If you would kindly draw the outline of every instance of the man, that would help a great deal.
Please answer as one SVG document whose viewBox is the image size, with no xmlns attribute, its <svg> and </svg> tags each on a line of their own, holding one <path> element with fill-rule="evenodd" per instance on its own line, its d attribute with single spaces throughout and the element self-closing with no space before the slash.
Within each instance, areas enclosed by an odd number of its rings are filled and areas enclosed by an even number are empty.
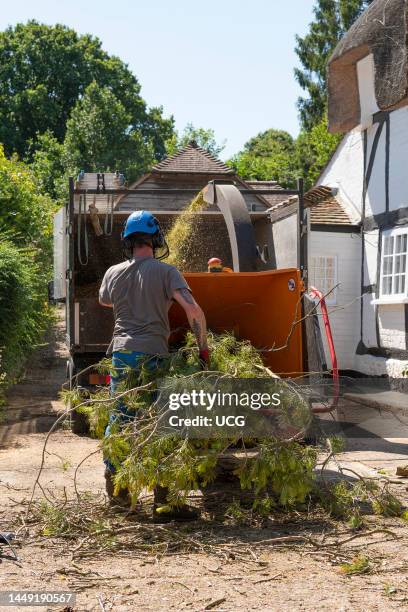
<svg viewBox="0 0 408 612">
<path fill-rule="evenodd" d="M 150 367 L 156 367 L 160 358 L 168 355 L 168 340 L 170 333 L 168 311 L 174 299 L 184 310 L 197 341 L 200 359 L 204 366 L 209 362 L 207 340 L 206 323 L 203 311 L 194 299 L 184 278 L 175 267 L 159 261 L 159 252 L 167 248 L 163 233 L 157 220 L 152 214 L 146 211 L 139 211 L 131 214 L 127 219 L 122 236 L 123 245 L 129 260 L 110 267 L 105 274 L 99 291 L 99 301 L 101 305 L 113 308 L 115 324 L 111 346 L 113 369 L 111 380 L 111 392 L 115 392 L 118 384 L 124 377 L 122 373 L 127 366 L 136 369 L 148 358 Z M 155 491 L 154 508 L 154 518 L 164 520 L 196 518 L 196 514 L 190 508 L 182 508 L 170 513 L 156 513 L 157 506 L 166 504 L 167 491 L 159 486 Z M 108 494 L 112 497 L 113 493 L 112 475 L 115 469 L 106 461 L 106 470 L 105 474 Z M 126 406 L 123 402 L 119 407 L 121 423 L 130 418 L 126 410 Z M 112 415 L 110 424 L 117 419 L 118 415 Z M 109 425 L 105 435 L 110 433 Z"/>
<path fill-rule="evenodd" d="M 232 273 L 233 271 L 232 269 L 228 267 L 224 267 L 220 258 L 215 257 L 208 259 L 207 266 L 207 271 L 210 273 L 216 273 L 225 272 Z"/>
</svg>

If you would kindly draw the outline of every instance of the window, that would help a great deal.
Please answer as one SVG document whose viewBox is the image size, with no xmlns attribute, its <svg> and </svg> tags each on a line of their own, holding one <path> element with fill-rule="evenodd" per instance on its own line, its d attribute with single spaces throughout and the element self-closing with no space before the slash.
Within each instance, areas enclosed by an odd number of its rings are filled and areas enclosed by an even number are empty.
<svg viewBox="0 0 408 612">
<path fill-rule="evenodd" d="M 317 257 L 312 257 L 312 262 L 310 278 L 310 284 L 320 291 L 325 295 L 335 287 L 337 283 L 337 256 L 319 256 Z M 335 289 L 326 297 L 326 303 L 332 305 L 337 303 L 337 289 Z"/>
<path fill-rule="evenodd" d="M 396 298 L 403 298 L 407 297 L 408 282 L 407 269 L 408 245 L 408 227 L 385 231 L 383 234 L 382 241 L 381 268 L 380 291 L 380 296 L 392 296 Z"/>
</svg>

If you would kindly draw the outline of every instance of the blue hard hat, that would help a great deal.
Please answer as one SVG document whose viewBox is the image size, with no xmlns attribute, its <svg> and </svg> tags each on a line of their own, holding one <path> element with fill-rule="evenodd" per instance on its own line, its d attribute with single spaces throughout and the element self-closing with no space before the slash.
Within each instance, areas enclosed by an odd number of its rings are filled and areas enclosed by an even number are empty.
<svg viewBox="0 0 408 612">
<path fill-rule="evenodd" d="M 134 233 L 139 233 L 154 234 L 158 232 L 159 228 L 159 224 L 156 218 L 150 213 L 147 211 L 143 210 L 134 212 L 129 216 L 126 222 L 123 232 L 123 238 L 127 238 L 129 236 Z"/>
</svg>

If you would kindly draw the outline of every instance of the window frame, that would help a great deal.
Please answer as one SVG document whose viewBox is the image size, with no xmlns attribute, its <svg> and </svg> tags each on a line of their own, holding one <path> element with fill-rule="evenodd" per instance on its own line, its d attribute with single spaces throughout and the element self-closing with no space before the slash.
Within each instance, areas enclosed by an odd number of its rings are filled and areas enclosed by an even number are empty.
<svg viewBox="0 0 408 612">
<path fill-rule="evenodd" d="M 334 260 L 334 274 L 333 287 L 337 287 L 331 291 L 331 292 L 325 299 L 326 304 L 330 306 L 337 305 L 338 293 L 338 287 L 335 286 L 338 284 L 338 254 L 317 254 L 312 256 L 312 265 L 310 271 L 311 272 L 310 277 L 311 284 L 312 284 L 325 295 L 327 291 L 321 286 L 316 281 L 316 269 L 315 260 L 324 258 L 325 260 L 332 259 Z M 325 270 L 327 266 L 327 260 L 325 263 Z"/>
<path fill-rule="evenodd" d="M 379 277 L 379 291 L 378 293 L 380 300 L 388 300 L 398 302 L 398 300 L 404 301 L 408 296 L 408 226 L 401 226 L 388 229 L 381 232 L 381 251 Z M 396 243 L 396 238 L 402 235 L 406 235 L 406 244 L 405 251 L 396 253 L 395 249 Z M 395 258 L 405 256 L 405 272 L 399 273 L 395 272 Z M 403 292 L 395 293 L 394 289 L 397 276 L 405 276 L 405 287 Z M 385 254 L 385 243 L 387 238 L 394 238 L 393 242 L 392 253 Z M 385 258 L 392 260 L 392 269 L 391 273 L 384 274 L 384 268 Z M 385 278 L 391 278 L 391 293 L 385 293 L 384 291 L 383 282 Z"/>
</svg>

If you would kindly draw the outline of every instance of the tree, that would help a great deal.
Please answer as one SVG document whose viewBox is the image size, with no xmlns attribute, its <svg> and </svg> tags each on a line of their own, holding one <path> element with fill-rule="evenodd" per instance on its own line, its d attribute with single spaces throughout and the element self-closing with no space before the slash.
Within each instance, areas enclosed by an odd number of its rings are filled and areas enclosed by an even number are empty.
<svg viewBox="0 0 408 612">
<path fill-rule="evenodd" d="M 129 125 L 138 130 L 141 138 L 153 143 L 155 159 L 162 159 L 166 153 L 165 143 L 173 134 L 173 119 L 163 119 L 161 108 L 148 109 L 140 94 L 139 82 L 126 65 L 117 57 L 108 55 L 102 48 L 100 40 L 89 35 L 79 35 L 73 30 L 61 25 L 49 26 L 31 20 L 26 24 L 19 24 L 0 33 L 0 141 L 4 143 L 7 154 L 15 152 L 25 158 L 40 135 L 50 131 L 61 144 L 64 140 L 67 122 L 73 108 L 92 82 L 96 81 L 100 87 L 106 87 L 121 103 L 129 118 Z"/>
<path fill-rule="evenodd" d="M 269 129 L 250 139 L 244 146 L 244 150 L 254 155 L 262 157 L 270 157 L 272 154 L 285 152 L 292 153 L 294 146 L 294 141 L 292 136 L 287 132 L 283 130 Z"/>
<path fill-rule="evenodd" d="M 314 21 L 310 24 L 308 33 L 303 37 L 297 36 L 295 50 L 303 69 L 295 68 L 295 77 L 302 89 L 306 91 L 307 97 L 298 99 L 298 105 L 302 127 L 306 130 L 310 129 L 321 120 L 325 113 L 327 100 L 326 73 L 327 62 L 337 43 L 344 34 L 351 26 L 360 14 L 371 4 L 373 0 L 318 0 L 314 10 Z"/>
<path fill-rule="evenodd" d="M 112 171 L 119 170 L 124 172 L 127 179 L 132 181 L 145 172 L 150 168 L 155 159 L 154 142 L 152 138 L 143 136 L 139 130 L 132 125 L 132 117 L 121 102 L 108 87 L 102 87 L 93 81 L 86 90 L 83 97 L 76 104 L 67 123 L 66 135 L 63 146 L 63 165 L 70 174 L 75 174 L 81 169 L 90 172 Z"/>
<path fill-rule="evenodd" d="M 0 397 L 5 386 L 17 377 L 29 353 L 39 341 L 44 330 L 50 319 L 50 313 L 47 300 L 47 282 L 52 276 L 51 264 L 52 252 L 52 221 L 55 205 L 49 198 L 39 193 L 39 187 L 28 166 L 14 158 L 7 159 L 0 144 Z"/>
<path fill-rule="evenodd" d="M 32 145 L 32 149 L 29 154 L 29 158 L 32 160 L 30 166 L 39 186 L 40 192 L 48 195 L 55 200 L 59 200 L 64 193 L 68 191 L 68 185 L 64 185 L 65 169 L 63 159 L 64 148 L 63 144 L 59 143 L 53 134 L 49 130 L 42 134 L 38 135 L 35 145 Z"/>
<path fill-rule="evenodd" d="M 175 134 L 167 141 L 167 151 L 168 155 L 173 155 L 193 141 L 197 143 L 198 146 L 208 151 L 212 155 L 217 159 L 225 147 L 225 141 L 220 144 L 218 144 L 215 138 L 215 133 L 213 129 L 195 128 L 192 123 L 188 123 L 181 134 Z"/>
<path fill-rule="evenodd" d="M 2 146 L 0 144 L 0 234 L 13 240 L 16 245 L 38 250 L 47 260 L 51 254 L 52 236 L 52 215 L 55 210 L 55 206 L 48 196 L 42 194 L 30 168 L 25 164 L 13 158 L 7 159 Z"/>
<path fill-rule="evenodd" d="M 299 176 L 305 177 L 305 187 L 310 188 L 315 184 L 321 172 L 332 156 L 336 149 L 342 137 L 340 134 L 332 134 L 328 131 L 327 118 L 326 113 L 321 120 L 308 131 L 301 132 L 296 141 L 296 150 L 294 162 Z"/>
<path fill-rule="evenodd" d="M 329 133 L 327 126 L 327 114 L 309 131 L 303 130 L 295 141 L 287 132 L 271 129 L 252 138 L 244 145 L 244 149 L 227 162 L 240 177 L 249 180 L 274 180 L 284 187 L 295 187 L 297 178 L 301 177 L 305 178 L 305 185 L 307 189 L 313 186 L 321 171 L 333 154 L 342 136 Z"/>
<path fill-rule="evenodd" d="M 295 147 L 295 143 L 291 135 L 283 130 L 270 129 L 250 139 L 244 146 L 243 150 L 229 160 L 227 164 L 231 166 L 240 177 L 250 180 L 275 180 L 279 183 L 285 186 L 293 185 L 296 179 L 296 167 L 294 163 Z"/>
</svg>

